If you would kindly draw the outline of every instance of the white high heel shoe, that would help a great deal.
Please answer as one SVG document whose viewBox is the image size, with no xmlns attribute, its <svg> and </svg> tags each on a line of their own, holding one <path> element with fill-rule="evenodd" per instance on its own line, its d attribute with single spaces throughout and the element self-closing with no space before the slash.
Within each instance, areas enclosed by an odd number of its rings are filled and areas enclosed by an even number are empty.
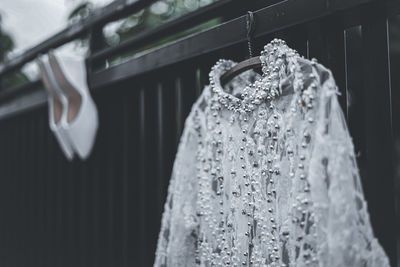
<svg viewBox="0 0 400 267">
<path fill-rule="evenodd" d="M 74 155 L 73 149 L 70 143 L 62 125 L 62 121 L 66 120 L 67 112 L 67 100 L 61 91 L 57 83 L 49 65 L 47 58 L 43 57 L 43 60 L 39 59 L 37 60 L 40 70 L 43 82 L 48 91 L 48 106 L 49 122 L 49 126 L 59 144 L 62 151 L 67 159 L 71 161 L 73 159 Z"/>
<path fill-rule="evenodd" d="M 68 102 L 68 112 L 67 118 L 62 121 L 64 130 L 74 149 L 80 157 L 81 159 L 85 159 L 89 156 L 94 144 L 95 139 L 98 127 L 98 114 L 96 106 L 90 94 L 86 79 L 86 66 L 83 58 L 62 57 L 50 52 L 49 55 L 49 62 L 58 83 L 67 96 Z"/>
</svg>

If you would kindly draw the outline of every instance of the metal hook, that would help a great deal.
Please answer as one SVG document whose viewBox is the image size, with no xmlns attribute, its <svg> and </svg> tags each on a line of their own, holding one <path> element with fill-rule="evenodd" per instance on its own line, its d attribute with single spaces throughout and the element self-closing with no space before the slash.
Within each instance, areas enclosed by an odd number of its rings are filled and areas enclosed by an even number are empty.
<svg viewBox="0 0 400 267">
<path fill-rule="evenodd" d="M 246 23 L 247 33 L 247 37 L 249 53 L 249 57 L 250 59 L 253 55 L 253 51 L 252 36 L 254 32 L 255 28 L 255 26 L 254 15 L 252 11 L 247 11 Z"/>
</svg>

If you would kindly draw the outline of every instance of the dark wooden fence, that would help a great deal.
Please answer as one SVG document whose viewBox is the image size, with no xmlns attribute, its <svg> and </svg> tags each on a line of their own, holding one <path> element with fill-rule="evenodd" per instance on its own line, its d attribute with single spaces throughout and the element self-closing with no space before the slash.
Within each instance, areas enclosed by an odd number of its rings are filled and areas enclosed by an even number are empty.
<svg viewBox="0 0 400 267">
<path fill-rule="evenodd" d="M 325 0 L 247 1 L 222 0 L 217 3 L 138 35 L 112 48 L 104 48 L 99 38 L 102 28 L 106 23 L 141 9 L 153 1 L 117 1 L 79 25 L 62 32 L 0 67 L 0 80 L 38 55 L 87 33 L 91 34 L 91 55 L 88 59 L 89 77 L 94 98 L 99 108 L 100 126 L 93 154 L 86 162 L 65 160 L 48 126 L 46 99 L 40 80 L 9 90 L 0 91 L 0 266 L 95 266 L 152 266 L 162 210 L 171 169 L 184 122 L 192 104 L 208 80 L 209 68 L 220 58 L 243 59 L 247 56 L 245 10 L 256 11 L 255 51 L 258 51 L 274 37 L 284 38 L 289 45 L 307 57 L 315 57 L 333 71 L 341 92 L 340 100 L 357 150 L 363 185 L 375 233 L 390 258 L 392 266 L 400 266 L 400 226 L 399 213 L 400 96 L 400 1 L 340 0 Z M 182 39 L 113 67 L 104 69 L 104 60 L 209 19 L 222 16 L 226 23 L 201 33 Z"/>
</svg>

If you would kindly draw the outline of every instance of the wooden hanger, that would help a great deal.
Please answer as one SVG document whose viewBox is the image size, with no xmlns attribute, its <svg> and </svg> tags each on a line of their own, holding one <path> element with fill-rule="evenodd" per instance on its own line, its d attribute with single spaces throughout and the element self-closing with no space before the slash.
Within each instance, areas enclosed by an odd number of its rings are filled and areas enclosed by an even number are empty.
<svg viewBox="0 0 400 267">
<path fill-rule="evenodd" d="M 257 69 L 262 67 L 261 60 L 257 57 L 252 57 L 253 53 L 252 42 L 252 36 L 255 29 L 255 25 L 253 12 L 249 11 L 247 13 L 246 21 L 247 33 L 247 37 L 249 53 L 249 59 L 243 61 L 237 64 L 222 75 L 221 74 L 220 81 L 222 86 L 226 85 L 226 84 L 236 76 L 250 69 Z"/>
<path fill-rule="evenodd" d="M 236 76 L 250 69 L 254 69 L 261 68 L 261 60 L 257 57 L 252 57 L 237 64 L 233 67 L 224 73 L 220 78 L 220 82 L 223 87 L 225 85 Z"/>
</svg>

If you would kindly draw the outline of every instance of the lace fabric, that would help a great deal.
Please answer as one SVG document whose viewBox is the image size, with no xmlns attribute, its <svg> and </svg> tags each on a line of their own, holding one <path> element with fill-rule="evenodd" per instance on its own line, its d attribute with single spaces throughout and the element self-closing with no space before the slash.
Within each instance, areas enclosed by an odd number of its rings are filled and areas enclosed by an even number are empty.
<svg viewBox="0 0 400 267">
<path fill-rule="evenodd" d="M 373 234 L 365 200 L 363 194 L 353 146 L 337 97 L 338 92 L 331 72 L 318 63 L 302 58 L 283 41 L 276 39 L 264 47 L 260 57 L 263 64 L 262 76 L 251 70 L 238 76 L 223 88 L 219 82 L 220 75 L 236 64 L 228 60 L 220 60 L 210 71 L 210 85 L 206 87 L 187 118 L 174 165 L 160 231 L 154 266 L 327 266 L 384 267 L 389 265 L 387 257 Z"/>
</svg>

